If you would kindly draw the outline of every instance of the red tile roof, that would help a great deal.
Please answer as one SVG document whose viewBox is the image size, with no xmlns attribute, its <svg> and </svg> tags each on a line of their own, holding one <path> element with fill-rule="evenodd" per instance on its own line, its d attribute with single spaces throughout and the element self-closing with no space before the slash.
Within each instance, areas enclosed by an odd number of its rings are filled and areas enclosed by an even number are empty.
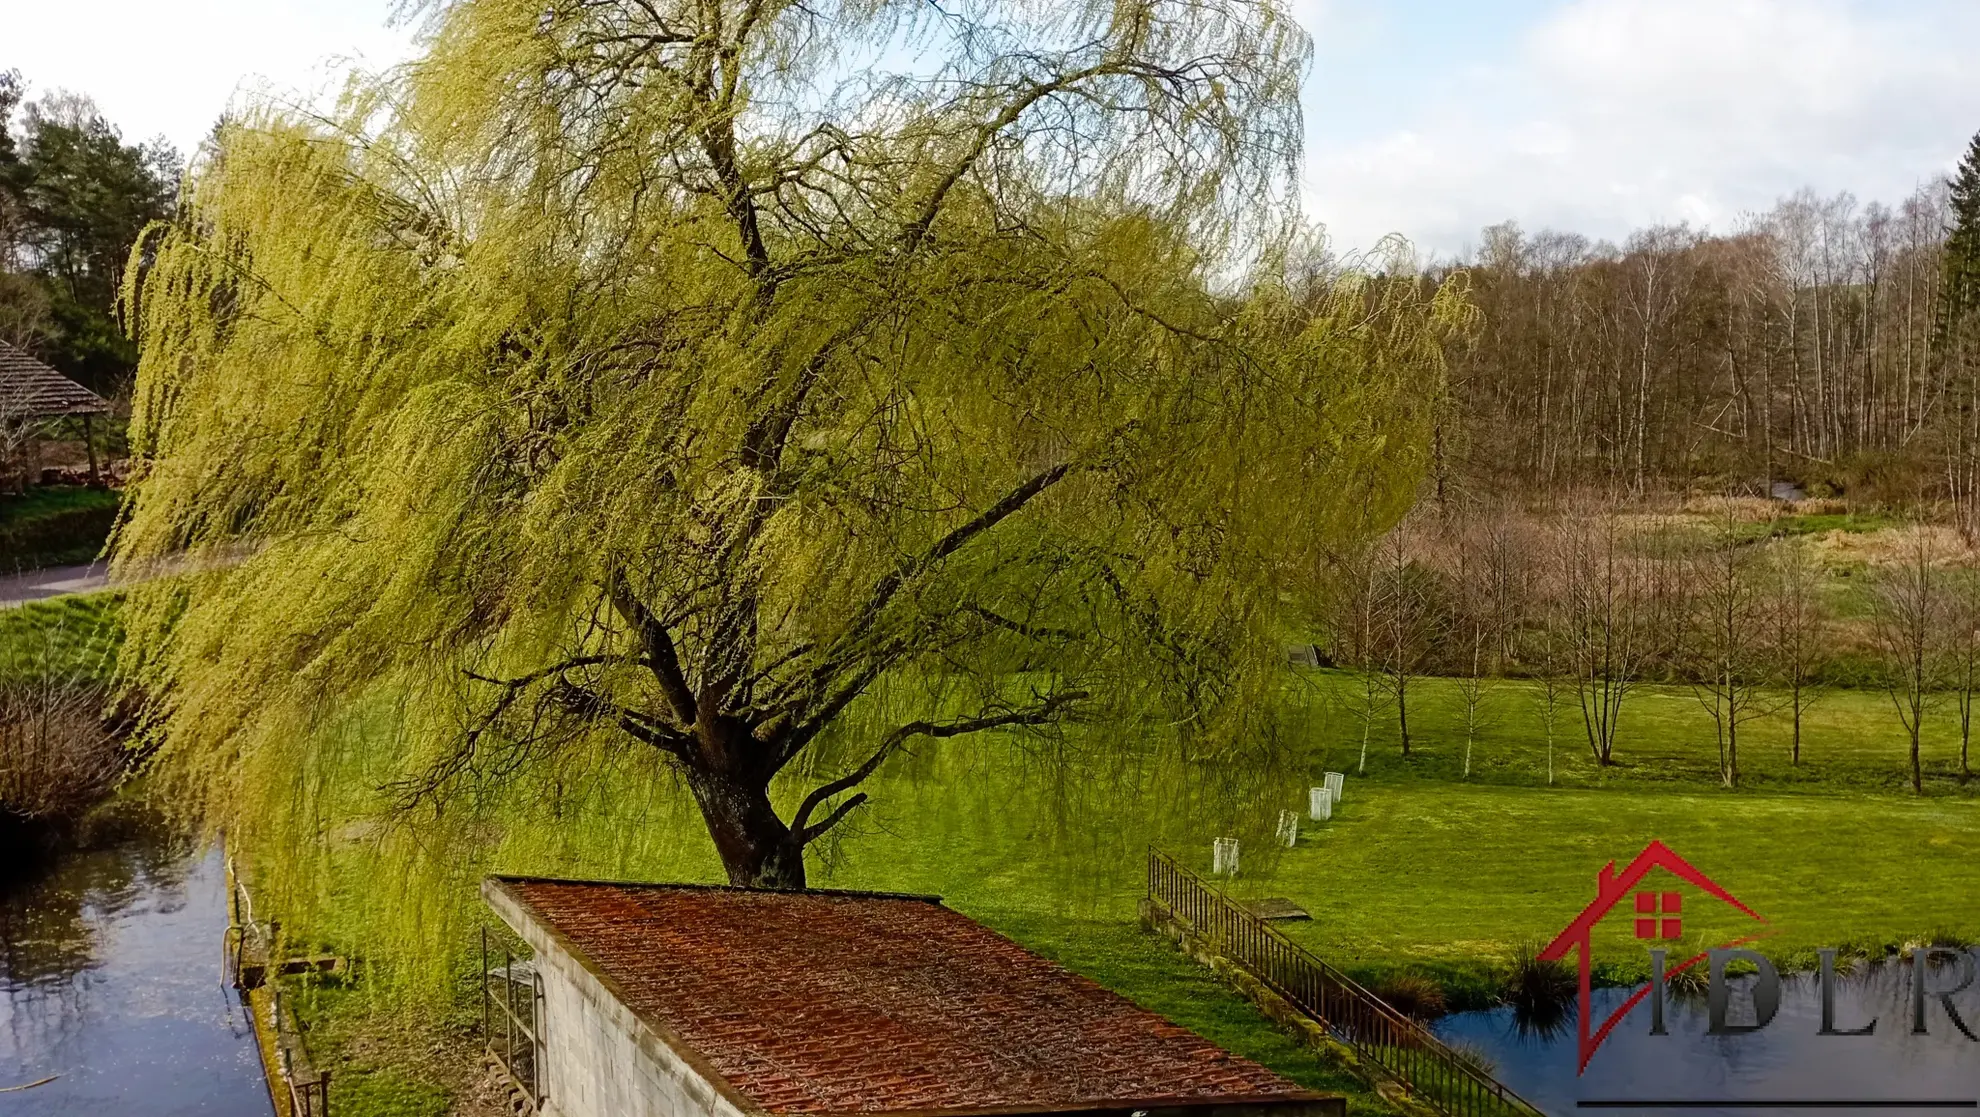
<svg viewBox="0 0 1980 1117">
<path fill-rule="evenodd" d="M 99 396 L 38 361 L 24 351 L 0 341 L 0 420 L 28 417 L 35 418 L 102 413 L 108 410 L 108 404 Z"/>
<path fill-rule="evenodd" d="M 1117 1108 L 1128 1102 L 1204 1103 L 1293 1102 L 1318 1097 L 1261 1066 L 1246 1061 L 929 899 L 852 893 L 779 893 L 720 888 L 495 878 L 535 920 L 560 934 L 581 962 L 615 985 L 630 1008 L 696 1054 L 739 1093 L 771 1114 L 884 1113 L 940 1110 Z"/>
</svg>

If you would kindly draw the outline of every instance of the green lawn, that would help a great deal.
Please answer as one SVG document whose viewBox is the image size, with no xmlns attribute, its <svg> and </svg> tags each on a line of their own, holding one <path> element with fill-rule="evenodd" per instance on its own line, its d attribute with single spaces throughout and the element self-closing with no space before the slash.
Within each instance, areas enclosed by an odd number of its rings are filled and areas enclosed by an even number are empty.
<svg viewBox="0 0 1980 1117">
<path fill-rule="evenodd" d="M 1334 823 L 1321 825 L 1283 858 L 1270 878 L 1239 883 L 1238 892 L 1278 892 L 1303 900 L 1317 918 L 1288 930 L 1319 954 L 1351 968 L 1504 961 L 1518 942 L 1549 939 L 1594 897 L 1596 872 L 1611 858 L 1623 866 L 1653 838 L 1662 840 L 1771 922 L 1764 950 L 1789 957 L 1825 945 L 1851 945 L 1878 951 L 1947 931 L 1980 939 L 1980 805 L 1964 799 L 1726 793 L 1707 789 L 1589 790 L 1355 782 Z M 1707 906 L 1690 912 L 1686 940 L 1716 944 L 1749 932 L 1748 920 L 1729 909 Z"/>
<path fill-rule="evenodd" d="M 1323 957 L 1371 981 L 1408 968 L 1442 980 L 1457 1007 L 1489 1001 L 1517 944 L 1550 938 L 1592 898 L 1596 871 L 1659 837 L 1769 919 L 1767 951 L 1803 966 L 1811 947 L 1835 944 L 1874 952 L 1921 938 L 1980 938 L 1980 785 L 1959 782 L 1951 712 L 1941 710 L 1928 738 L 1928 795 L 1909 793 L 1899 724 L 1881 692 L 1833 692 L 1810 713 L 1801 767 L 1790 766 L 1780 719 L 1750 726 L 1741 790 L 1719 788 L 1711 723 L 1683 688 L 1644 688 L 1628 705 L 1614 769 L 1591 763 L 1574 706 L 1562 708 L 1551 787 L 1534 687 L 1502 683 L 1467 779 L 1461 779 L 1463 738 L 1452 686 L 1432 679 L 1418 689 L 1415 755 L 1401 759 L 1391 725 L 1376 724 L 1366 773 L 1356 773 L 1361 729 L 1336 700 L 1340 677 L 1320 671 L 1301 694 L 1287 746 L 1272 757 L 1186 763 L 1171 755 L 1105 756 L 994 739 L 931 744 L 891 765 L 872 786 L 873 803 L 837 844 L 818 851 L 813 880 L 820 885 L 941 893 L 953 907 L 1235 1050 L 1317 1087 L 1351 1090 L 1361 1112 L 1380 1103 L 1287 1039 L 1231 991 L 1134 923 L 1148 846 L 1163 847 L 1206 869 L 1211 838 L 1236 833 L 1245 840 L 1245 872 L 1232 886 L 1239 895 L 1286 895 L 1316 916 L 1287 930 Z M 625 771 L 610 794 L 581 794 L 561 783 L 511 798 L 484 825 L 495 841 L 487 867 L 516 872 L 659 880 L 717 881 L 721 875 L 694 810 L 670 781 Z M 449 864 L 437 878 L 450 895 L 409 902 L 380 883 L 381 850 L 362 842 L 328 888 L 342 926 L 322 930 L 341 950 L 380 959 L 402 944 L 459 942 L 480 914 L 471 888 L 483 865 Z M 1349 771 L 1348 794 L 1332 824 L 1309 826 L 1295 850 L 1274 849 L 1267 838 L 1279 809 L 1304 807 L 1305 791 L 1327 769 Z M 1727 920 L 1693 906 L 1686 940 L 1718 942 Z M 1602 945 L 1620 979 L 1643 950 L 1618 931 Z M 389 750 L 382 742 L 352 752 L 348 761 L 372 772 Z M 367 919 L 402 921 L 398 939 L 365 926 Z M 384 741 L 373 727 L 354 738 Z"/>
<path fill-rule="evenodd" d="M 87 684 L 107 683 L 114 672 L 116 652 L 120 639 L 116 618 L 117 593 L 74 595 L 0 610 L 0 683 L 33 679 L 50 679 Z"/>
<path fill-rule="evenodd" d="M 1742 726 L 1739 756 L 1743 790 L 1909 794 L 1908 741 L 1889 697 L 1879 688 L 1834 688 L 1822 694 L 1804 714 L 1801 764 L 1791 764 L 1791 725 L 1783 695 L 1768 698 L 1768 715 Z M 1383 708 L 1373 728 L 1366 776 L 1377 780 L 1422 779 L 1457 782 L 1546 785 L 1549 766 L 1542 689 L 1527 680 L 1496 680 L 1490 685 L 1468 781 L 1464 781 L 1462 713 L 1457 685 L 1446 679 L 1421 679 L 1411 685 L 1412 757 L 1401 757 L 1392 709 Z M 1565 688 L 1558 701 L 1553 755 L 1556 784 L 1648 791 L 1651 784 L 1717 784 L 1717 740 L 1712 722 L 1689 687 L 1647 684 L 1633 691 L 1625 703 L 1612 768 L 1599 768 L 1593 761 L 1574 692 Z M 1358 765 L 1363 723 L 1352 714 L 1352 680 L 1336 671 L 1305 672 L 1296 698 L 1314 763 L 1354 774 Z M 1955 705 L 1950 694 L 1941 696 L 1929 713 L 1922 745 L 1928 794 L 1969 794 L 1959 778 L 1959 734 Z M 1980 741 L 1971 760 L 1980 770 Z"/>
<path fill-rule="evenodd" d="M 1026 940 L 1059 921 L 1055 940 L 1073 940 L 1131 920 L 1146 845 L 1162 845 L 1207 871 L 1212 836 L 1246 833 L 1246 871 L 1231 887 L 1240 895 L 1285 895 L 1316 915 L 1288 931 L 1329 960 L 1371 978 L 1402 967 L 1432 969 L 1467 1003 L 1490 991 L 1518 943 L 1550 938 L 1592 899 L 1597 871 L 1611 859 L 1625 864 L 1652 839 L 1661 839 L 1770 920 L 1763 949 L 1802 965 L 1817 945 L 1878 951 L 1930 936 L 1980 938 L 1980 784 L 1958 780 L 1956 724 L 1943 708 L 1927 737 L 1927 795 L 1910 794 L 1899 722 L 1882 692 L 1838 691 L 1823 698 L 1806 719 L 1802 765 L 1790 765 L 1784 716 L 1748 726 L 1741 789 L 1721 788 L 1711 722 L 1683 688 L 1646 688 L 1630 700 L 1614 768 L 1598 768 L 1590 758 L 1576 708 L 1563 708 L 1557 731 L 1554 786 L 1549 786 L 1537 688 L 1506 682 L 1494 697 L 1494 719 L 1474 747 L 1472 779 L 1461 779 L 1463 742 L 1453 686 L 1431 679 L 1419 690 L 1414 755 L 1402 760 L 1390 726 L 1378 726 L 1366 774 L 1358 774 L 1360 727 L 1323 694 L 1307 710 L 1305 760 L 1231 806 L 1192 799 L 1164 768 L 1120 777 L 1054 777 L 1035 767 L 1004 773 L 953 754 L 889 777 L 862 832 L 844 844 L 827 878 L 838 884 L 940 891 L 959 907 Z M 1264 836 L 1280 808 L 1304 810 L 1304 788 L 1328 768 L 1349 773 L 1347 798 L 1331 824 L 1308 825 L 1296 850 L 1275 850 Z M 1686 937 L 1693 942 L 1729 926 L 1708 910 L 1694 912 Z"/>
</svg>

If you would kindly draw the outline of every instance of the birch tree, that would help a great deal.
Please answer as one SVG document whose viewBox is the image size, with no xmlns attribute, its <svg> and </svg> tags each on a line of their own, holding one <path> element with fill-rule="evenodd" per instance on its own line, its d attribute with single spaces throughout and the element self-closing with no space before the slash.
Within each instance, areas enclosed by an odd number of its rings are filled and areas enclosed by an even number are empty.
<svg viewBox="0 0 1980 1117">
<path fill-rule="evenodd" d="M 1829 615 L 1822 593 L 1823 569 L 1804 542 L 1794 539 L 1777 539 L 1768 546 L 1765 576 L 1768 596 L 1766 634 L 1773 675 L 1784 690 L 1791 721 L 1790 764 L 1798 767 L 1802 753 L 1805 712 L 1822 696 L 1817 672 L 1829 640 Z"/>
<path fill-rule="evenodd" d="M 1921 734 L 1926 717 L 1938 703 L 1945 665 L 1945 627 L 1949 620 L 1946 575 L 1939 567 L 1945 556 L 1928 528 L 1915 527 L 1905 535 L 1899 554 L 1880 571 L 1870 593 L 1873 638 L 1881 659 L 1884 686 L 1908 739 L 1910 776 L 1915 794 L 1922 794 Z"/>
</svg>

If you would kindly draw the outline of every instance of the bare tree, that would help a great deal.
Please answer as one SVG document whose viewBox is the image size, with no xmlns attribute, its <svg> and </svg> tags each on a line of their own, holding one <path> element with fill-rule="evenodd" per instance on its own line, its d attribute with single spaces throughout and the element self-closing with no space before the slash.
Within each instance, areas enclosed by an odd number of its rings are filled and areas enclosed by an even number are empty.
<svg viewBox="0 0 1980 1117">
<path fill-rule="evenodd" d="M 1412 530 L 1406 525 L 1394 529 L 1379 543 L 1376 570 L 1376 651 L 1382 679 L 1396 709 L 1401 755 L 1410 755 L 1409 699 L 1411 690 L 1441 636 L 1441 621 L 1433 572 L 1415 560 L 1412 550 Z"/>
<path fill-rule="evenodd" d="M 1602 483 L 1642 491 L 1662 481 L 1723 472 L 1730 463 L 1765 485 L 1785 458 L 1795 474 L 1819 473 L 1842 455 L 1872 450 L 1926 468 L 1944 451 L 1944 480 L 1957 512 L 1971 521 L 1980 502 L 1980 336 L 1933 349 L 1948 301 L 1941 265 L 1953 211 L 1945 181 L 1929 182 L 1895 207 L 1802 191 L 1726 234 L 1707 236 L 1680 226 L 1638 230 L 1619 247 L 1549 230 L 1528 233 L 1509 223 L 1485 229 L 1469 276 L 1486 323 L 1475 344 L 1458 354 L 1452 369 L 1452 445 L 1462 448 L 1458 469 L 1512 491 L 1566 484 Z"/>
<path fill-rule="evenodd" d="M 22 459 L 24 450 L 48 427 L 49 419 L 32 406 L 26 393 L 5 391 L 5 385 L 0 385 L 0 488 L 22 489 L 26 482 L 26 466 Z"/>
<path fill-rule="evenodd" d="M 1542 702 L 1541 715 L 1547 755 L 1547 781 L 1550 786 L 1556 782 L 1556 747 L 1558 723 L 1562 702 L 1577 674 L 1565 609 L 1567 596 L 1562 585 L 1565 564 L 1561 559 L 1561 532 L 1540 538 L 1553 561 L 1541 563 L 1528 583 L 1530 594 L 1523 621 L 1517 634 L 1516 655 L 1538 683 Z"/>
<path fill-rule="evenodd" d="M 56 679 L 38 679 L 0 683 L 0 812 L 35 821 L 60 822 L 74 818 L 107 794 L 123 772 L 124 752 L 105 727 L 101 715 L 105 699 L 101 690 Z"/>
<path fill-rule="evenodd" d="M 1963 783 L 1970 778 L 1969 754 L 1975 708 L 1976 691 L 1980 691 L 1980 573 L 1969 566 L 1946 572 L 1947 602 L 1946 648 L 1950 682 L 1956 702 L 1960 733 L 1960 778 Z"/>
<path fill-rule="evenodd" d="M 1561 702 L 1568 684 L 1564 676 L 1550 661 L 1542 670 L 1538 677 L 1542 700 L 1542 720 L 1547 753 L 1547 781 L 1550 786 L 1556 782 L 1556 749 L 1557 731 Z"/>
<path fill-rule="evenodd" d="M 1663 601 L 1652 563 L 1644 556 L 1629 553 L 1620 514 L 1611 507 L 1597 511 L 1570 514 L 1557 532 L 1556 559 L 1559 565 L 1560 622 L 1563 628 L 1566 658 L 1571 670 L 1591 753 L 1598 766 L 1612 765 L 1623 706 L 1664 634 L 1659 631 Z"/>
<path fill-rule="evenodd" d="M 1509 515 L 1501 508 L 1467 521 L 1450 542 L 1457 594 L 1453 651 L 1461 658 L 1458 686 L 1465 731 L 1463 775 L 1469 778 L 1476 739 L 1486 719 L 1486 706 L 1516 645 L 1530 590 L 1530 567 Z"/>
<path fill-rule="evenodd" d="M 1355 686 L 1347 709 L 1360 724 L 1361 736 L 1357 773 L 1364 773 L 1374 726 L 1381 710 L 1383 685 L 1378 637 L 1381 585 L 1374 553 L 1364 551 L 1336 564 L 1334 575 L 1333 639 L 1332 659 L 1354 676 Z"/>
<path fill-rule="evenodd" d="M 1470 776 L 1475 742 L 1484 721 L 1486 703 L 1496 686 L 1489 650 L 1497 638 L 1488 616 L 1466 607 L 1458 622 L 1458 650 L 1463 658 L 1463 673 L 1458 676 L 1457 683 L 1463 715 L 1465 737 L 1462 774 L 1465 779 Z"/>
<path fill-rule="evenodd" d="M 1829 615 L 1821 593 L 1822 569 L 1809 548 L 1797 539 L 1779 539 L 1768 545 L 1766 574 L 1769 652 L 1772 672 L 1784 691 L 1792 722 L 1791 764 L 1797 766 L 1801 758 L 1805 713 L 1822 695 L 1816 674 L 1828 636 Z"/>
<path fill-rule="evenodd" d="M 1946 577 L 1940 567 L 1945 551 L 1928 529 L 1920 526 L 1905 534 L 1897 560 L 1885 568 L 1872 586 L 1870 596 L 1873 637 L 1881 656 L 1884 684 L 1908 737 L 1913 792 L 1922 794 L 1921 737 L 1924 720 L 1937 701 L 1944 670 L 1944 628 L 1948 611 Z"/>
<path fill-rule="evenodd" d="M 1736 788 L 1739 776 L 1738 745 L 1741 726 L 1770 711 L 1765 692 L 1768 658 L 1766 593 L 1762 579 L 1761 550 L 1746 532 L 1746 527 L 1728 507 L 1710 526 L 1708 538 L 1687 564 L 1690 623 L 1686 645 L 1695 696 L 1714 722 L 1723 785 Z"/>
</svg>

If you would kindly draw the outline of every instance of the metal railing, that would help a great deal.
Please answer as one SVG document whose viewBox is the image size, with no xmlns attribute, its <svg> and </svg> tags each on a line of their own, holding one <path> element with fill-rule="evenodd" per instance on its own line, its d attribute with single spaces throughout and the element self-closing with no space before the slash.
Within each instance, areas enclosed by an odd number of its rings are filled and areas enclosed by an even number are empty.
<svg viewBox="0 0 1980 1117">
<path fill-rule="evenodd" d="M 244 883 L 239 878 L 229 857 L 226 872 L 228 885 L 229 925 L 223 934 L 223 947 L 225 976 L 232 987 L 243 992 L 260 986 L 267 977 L 268 962 L 280 929 L 280 922 L 257 923 L 254 916 L 251 897 Z"/>
<path fill-rule="evenodd" d="M 330 1072 L 315 1067 L 310 1059 L 300 1023 L 287 1008 L 284 992 L 278 989 L 271 993 L 271 1011 L 273 1031 L 276 1038 L 280 1075 L 288 1092 L 290 1117 L 329 1117 Z"/>
<path fill-rule="evenodd" d="M 543 1100 L 540 1071 L 542 1047 L 538 1026 L 538 1009 L 543 997 L 542 981 L 530 961 L 517 959 L 508 947 L 501 949 L 502 963 L 498 970 L 489 968 L 493 955 L 485 926 L 481 934 L 483 1032 L 489 1055 L 499 1063 L 517 1091 L 525 1097 L 532 1112 L 539 1111 Z"/>
<path fill-rule="evenodd" d="M 1450 1117 L 1544 1117 L 1542 1111 L 1469 1062 L 1423 1027 L 1238 904 L 1167 854 L 1151 849 L 1148 864 L 1148 898 L 1184 923 L 1232 963 L 1242 968 L 1323 1027 L 1367 1062 L 1412 1091 L 1421 1100 Z"/>
</svg>

